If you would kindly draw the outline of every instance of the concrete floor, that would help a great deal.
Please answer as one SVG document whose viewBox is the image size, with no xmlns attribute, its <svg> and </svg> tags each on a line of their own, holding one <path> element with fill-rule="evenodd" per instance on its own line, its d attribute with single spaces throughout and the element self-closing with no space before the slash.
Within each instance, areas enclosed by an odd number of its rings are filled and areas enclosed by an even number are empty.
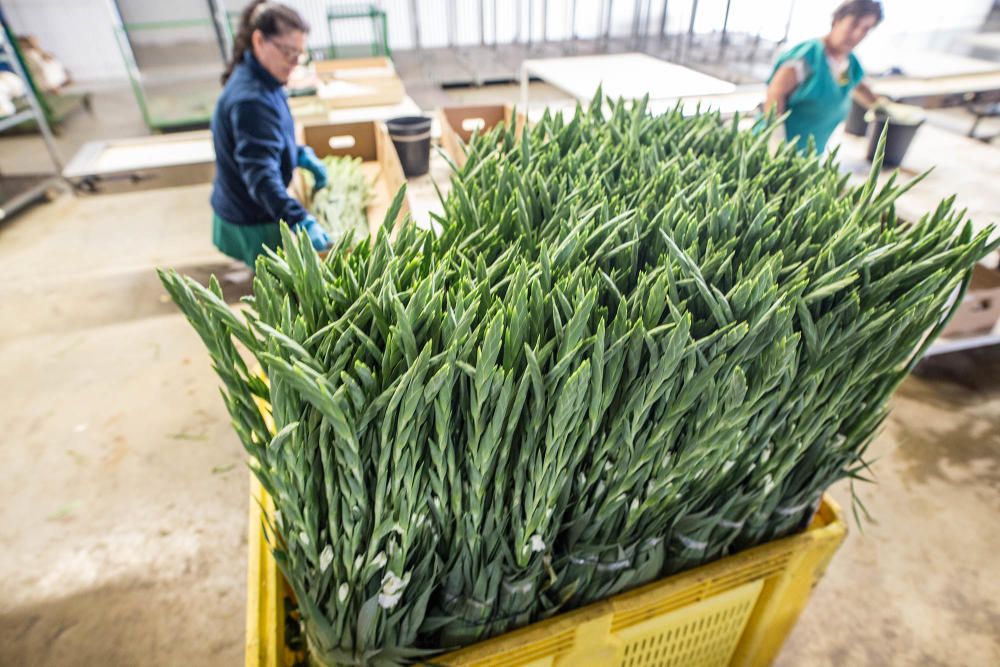
<svg viewBox="0 0 1000 667">
<path fill-rule="evenodd" d="M 965 666 L 985 667 L 1000 664 L 1000 533 L 997 528 L 1000 517 L 1000 348 L 933 359 L 917 375 L 906 380 L 893 400 L 893 411 L 885 428 L 870 449 L 877 484 L 855 488 L 874 519 L 859 526 L 851 517 L 849 534 L 776 663 L 781 667 L 862 665 Z M 831 491 L 849 515 L 850 489 L 842 484 Z"/>
<path fill-rule="evenodd" d="M 201 342 L 166 298 L 153 273 L 154 266 L 175 266 L 199 276 L 227 271 L 231 265 L 210 246 L 206 184 L 173 189 L 86 198 L 66 197 L 31 209 L 0 226 L 0 385 L 6 388 L 1 402 L 0 485 L 8 491 L 0 522 L 0 665 L 235 665 L 242 661 L 244 632 L 247 478 L 242 449 L 231 429 Z M 1000 663 L 1000 435 L 1000 349 L 941 359 L 902 386 L 885 430 L 872 447 L 878 485 L 858 489 L 875 522 L 854 526 L 778 661 L 781 667 L 861 665 L 996 665 Z M 83 115 L 63 133 L 66 144 L 101 129 L 87 123 L 110 121 Z M 841 487 L 832 493 L 849 510 L 849 489 Z M 13 161 L 16 147 L 3 139 L 0 154 Z"/>
<path fill-rule="evenodd" d="M 5 260 L 0 270 L 0 322 L 0 385 L 9 388 L 0 407 L 0 420 L 7 425 L 0 446 L 3 486 L 10 493 L 0 512 L 0 572 L 0 665 L 235 665 L 242 659 L 247 481 L 242 449 L 231 430 L 198 338 L 165 299 L 152 269 L 159 264 L 224 271 L 229 263 L 210 246 L 206 213 L 208 185 L 182 189 L 84 199 L 67 198 L 33 208 L 0 228 L 0 244 Z"/>
</svg>

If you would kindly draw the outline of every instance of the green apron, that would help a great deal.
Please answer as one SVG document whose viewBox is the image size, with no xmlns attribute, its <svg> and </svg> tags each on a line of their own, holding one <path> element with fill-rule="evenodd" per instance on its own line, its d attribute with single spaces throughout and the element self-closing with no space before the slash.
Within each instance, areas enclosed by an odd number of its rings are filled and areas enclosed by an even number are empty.
<svg viewBox="0 0 1000 667">
<path fill-rule="evenodd" d="M 858 60 L 853 53 L 849 54 L 849 63 L 842 80 L 836 80 L 830 67 L 822 40 L 816 39 L 801 43 L 781 55 L 775 64 L 769 82 L 780 67 L 789 61 L 802 60 L 806 66 L 807 76 L 788 98 L 786 107 L 789 114 L 785 122 L 786 139 L 794 141 L 801 153 L 806 150 L 809 137 L 813 138 L 818 153 L 823 151 L 830 136 L 838 124 L 845 119 L 849 111 L 850 93 L 863 78 L 864 72 Z"/>
<path fill-rule="evenodd" d="M 213 212 L 212 236 L 214 245 L 223 253 L 246 264 L 253 269 L 258 255 L 263 254 L 263 245 L 277 250 L 281 245 L 280 227 L 278 223 L 265 223 L 250 225 L 239 225 L 226 221 Z"/>
</svg>

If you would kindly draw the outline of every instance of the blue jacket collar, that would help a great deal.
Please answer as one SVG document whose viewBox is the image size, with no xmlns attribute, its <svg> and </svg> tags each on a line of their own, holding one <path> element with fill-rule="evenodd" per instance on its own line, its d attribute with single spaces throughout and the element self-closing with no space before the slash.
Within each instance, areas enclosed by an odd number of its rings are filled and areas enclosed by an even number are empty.
<svg viewBox="0 0 1000 667">
<path fill-rule="evenodd" d="M 252 50 L 249 49 L 244 52 L 243 59 L 244 63 L 249 67 L 253 76 L 258 79 L 269 89 L 274 89 L 281 88 L 283 84 L 279 81 L 269 72 L 265 69 L 253 55 Z"/>
</svg>

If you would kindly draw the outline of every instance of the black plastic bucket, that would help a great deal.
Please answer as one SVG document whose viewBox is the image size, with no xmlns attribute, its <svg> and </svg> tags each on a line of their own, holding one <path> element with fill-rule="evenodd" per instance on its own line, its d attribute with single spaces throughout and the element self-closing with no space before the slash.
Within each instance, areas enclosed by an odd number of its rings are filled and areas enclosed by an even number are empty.
<svg viewBox="0 0 1000 667">
<path fill-rule="evenodd" d="M 868 126 L 868 122 L 864 119 L 867 109 L 857 101 L 852 99 L 852 103 L 845 124 L 844 131 L 849 134 L 857 136 L 865 136 Z"/>
<path fill-rule="evenodd" d="M 398 154 L 405 176 L 410 177 L 423 175 L 429 172 L 429 163 L 431 136 L 431 119 L 424 116 L 409 116 L 391 119 L 386 122 L 387 129 Z"/>
<path fill-rule="evenodd" d="M 909 146 L 919 127 L 923 123 L 923 119 L 901 121 L 890 116 L 881 110 L 870 110 L 866 116 L 868 123 L 868 144 L 867 157 L 869 161 L 873 160 L 881 133 L 884 126 L 888 121 L 888 127 L 883 165 L 888 166 L 898 166 L 902 163 Z"/>
</svg>

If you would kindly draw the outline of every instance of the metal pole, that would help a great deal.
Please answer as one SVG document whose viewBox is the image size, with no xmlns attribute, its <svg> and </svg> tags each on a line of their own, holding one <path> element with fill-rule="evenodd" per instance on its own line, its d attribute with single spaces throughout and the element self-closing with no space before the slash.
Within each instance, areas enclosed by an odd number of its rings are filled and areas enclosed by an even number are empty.
<svg viewBox="0 0 1000 667">
<path fill-rule="evenodd" d="M 698 4 L 698 0 L 693 0 L 686 46 L 685 53 L 685 61 L 689 56 L 693 41 Z"/>
<path fill-rule="evenodd" d="M 485 17 L 484 0 L 479 0 L 478 7 L 479 26 L 480 34 L 480 46 L 484 48 L 486 43 L 485 38 Z"/>
<path fill-rule="evenodd" d="M 493 0 L 492 5 L 492 18 L 493 22 L 492 37 L 492 46 L 493 50 L 497 50 L 498 40 L 498 17 L 497 0 Z"/>
<path fill-rule="evenodd" d="M 333 22 L 330 18 L 329 13 L 326 14 L 326 23 L 328 38 L 328 45 L 326 50 L 325 58 L 332 59 L 336 57 L 336 51 L 334 35 Z"/>
<path fill-rule="evenodd" d="M 606 19 L 604 37 L 605 48 L 608 48 L 609 45 L 612 27 L 612 16 L 614 0 L 607 0 L 606 10 Z"/>
<path fill-rule="evenodd" d="M 595 42 L 600 43 L 604 30 L 604 7 L 606 0 L 602 0 L 598 7 L 598 19 L 595 34 Z"/>
<path fill-rule="evenodd" d="M 664 0 L 659 29 L 659 38 L 661 42 L 663 41 L 666 36 L 667 23 L 668 15 L 668 0 Z"/>
<path fill-rule="evenodd" d="M 523 19 L 522 14 L 522 0 L 513 0 L 515 14 L 514 21 L 514 33 L 512 37 L 512 42 L 519 44 L 521 40 L 521 24 Z"/>
<path fill-rule="evenodd" d="M 644 49 L 648 45 L 649 35 L 649 26 L 651 18 L 652 0 L 646 0 L 646 6 L 642 29 L 642 44 Z"/>
<path fill-rule="evenodd" d="M 418 0 L 410 0 L 411 32 L 415 50 L 421 51 L 421 37 L 419 23 L 419 13 L 417 4 Z"/>
<path fill-rule="evenodd" d="M 448 37 L 448 47 L 454 49 L 456 45 L 455 26 L 455 16 L 456 8 L 455 4 L 456 0 L 449 0 L 446 4 L 446 26 Z"/>
<path fill-rule="evenodd" d="M 633 9 L 631 25 L 630 48 L 635 48 L 637 42 L 638 32 L 638 27 L 641 11 L 641 0 L 633 0 Z"/>
<path fill-rule="evenodd" d="M 548 40 L 548 0 L 542 0 L 542 42 L 547 44 Z"/>
<path fill-rule="evenodd" d="M 788 42 L 790 31 L 795 5 L 795 0 L 791 0 L 789 7 L 789 11 L 785 27 L 784 35 L 780 43 L 782 45 Z"/>
<path fill-rule="evenodd" d="M 758 32 L 751 43 L 751 47 L 749 52 L 747 55 L 746 60 L 752 63 L 754 59 L 761 40 L 761 36 L 759 32 Z"/>
<path fill-rule="evenodd" d="M 208 0 L 209 11 L 212 19 L 224 63 L 227 63 L 233 52 L 233 41 L 225 10 L 219 0 Z"/>
<path fill-rule="evenodd" d="M 575 20 L 576 16 L 576 0 L 571 0 L 564 8 L 563 13 L 566 27 L 562 35 L 561 41 L 564 43 L 561 49 L 562 55 L 573 54 L 577 53 L 576 32 Z"/>
<path fill-rule="evenodd" d="M 720 37 L 720 47 L 718 56 L 718 60 L 721 61 L 724 55 L 728 41 L 727 36 L 728 21 L 729 19 L 732 0 L 727 0 L 724 19 Z"/>
<path fill-rule="evenodd" d="M 132 53 L 134 60 L 134 54 L 135 50 L 132 42 L 130 33 L 125 28 L 125 23 L 119 2 L 116 0 L 108 0 L 108 4 L 113 18 L 113 23 L 119 27 L 120 27 L 128 45 L 129 49 Z"/>
<path fill-rule="evenodd" d="M 533 44 L 533 10 L 534 0 L 528 0 L 528 15 L 527 38 L 527 45 L 530 50 Z"/>
</svg>

